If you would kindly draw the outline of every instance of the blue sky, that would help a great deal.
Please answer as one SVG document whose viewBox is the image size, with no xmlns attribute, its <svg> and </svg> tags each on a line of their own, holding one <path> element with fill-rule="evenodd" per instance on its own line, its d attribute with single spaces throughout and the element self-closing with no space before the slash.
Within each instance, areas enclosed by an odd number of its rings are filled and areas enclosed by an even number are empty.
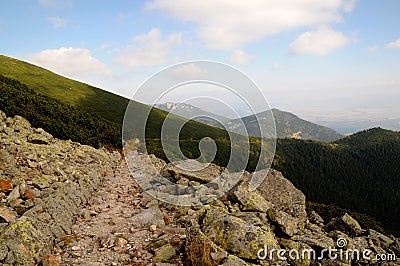
<svg viewBox="0 0 400 266">
<path fill-rule="evenodd" d="M 265 0 L 235 1 L 230 0 L 212 1 L 159 0 L 141 1 L 14 0 L 2 1 L 0 11 L 0 53 L 31 62 L 67 76 L 125 96 L 130 97 L 138 86 L 148 77 L 170 64 L 191 60 L 213 60 L 229 64 L 241 70 L 257 83 L 273 107 L 293 112 L 309 119 L 346 119 L 353 117 L 380 119 L 396 117 L 400 118 L 399 98 L 400 94 L 400 2 L 396 0 L 368 1 L 338 0 L 295 0 L 269 1 Z"/>
</svg>

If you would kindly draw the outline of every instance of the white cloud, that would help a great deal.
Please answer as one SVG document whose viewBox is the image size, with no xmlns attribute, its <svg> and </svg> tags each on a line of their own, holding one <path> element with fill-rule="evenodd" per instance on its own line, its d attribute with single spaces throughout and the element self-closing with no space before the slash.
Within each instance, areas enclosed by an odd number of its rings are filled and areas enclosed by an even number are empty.
<svg viewBox="0 0 400 266">
<path fill-rule="evenodd" d="M 354 7 L 355 9 L 356 3 L 359 1 L 355 0 L 350 0 L 346 2 L 345 2 L 343 6 L 344 11 L 349 13 L 349 12 L 353 11 Z"/>
<path fill-rule="evenodd" d="M 233 64 L 239 65 L 243 65 L 251 63 L 250 62 L 254 57 L 254 55 L 248 54 L 243 51 L 239 49 L 235 49 L 229 59 L 229 62 Z"/>
<path fill-rule="evenodd" d="M 206 48 L 221 50 L 228 50 L 239 49 L 249 43 L 257 40 L 265 36 L 271 35 L 305 26 L 319 26 L 342 21 L 342 13 L 351 11 L 355 6 L 355 0 L 283 0 L 279 1 L 273 0 L 259 0 L 245 1 L 223 0 L 218 1 L 208 0 L 197 1 L 177 0 L 153 0 L 147 4 L 147 8 L 161 10 L 180 20 L 196 22 L 198 26 L 198 36 L 204 41 Z"/>
<path fill-rule="evenodd" d="M 110 75 L 111 71 L 107 68 L 105 64 L 100 61 L 92 56 L 91 52 L 87 49 L 83 48 L 73 48 L 71 47 L 67 48 L 61 47 L 63 48 L 45 50 L 38 53 L 31 55 L 26 59 L 33 63 L 48 69 L 60 74 L 68 76 L 88 76 L 92 75 L 97 76 L 103 76 Z"/>
<path fill-rule="evenodd" d="M 53 28 L 56 29 L 64 27 L 68 24 L 67 20 L 63 19 L 59 17 L 50 17 L 46 20 L 48 20 L 48 22 L 50 22 Z"/>
<path fill-rule="evenodd" d="M 282 64 L 275 62 L 272 67 L 274 70 L 282 70 L 286 69 L 286 66 Z"/>
<path fill-rule="evenodd" d="M 375 45 L 368 47 L 368 49 L 369 52 L 374 52 L 378 50 L 380 48 L 376 45 Z"/>
<path fill-rule="evenodd" d="M 389 49 L 400 48 L 400 38 L 396 40 L 387 44 L 385 47 L 385 48 Z"/>
<path fill-rule="evenodd" d="M 297 38 L 290 46 L 293 53 L 299 55 L 310 55 L 323 56 L 329 54 L 335 50 L 342 47 L 346 45 L 350 42 L 350 38 L 346 36 L 342 33 L 325 27 L 321 27 L 316 31 L 308 31 L 298 36 Z"/>
<path fill-rule="evenodd" d="M 133 67 L 146 66 L 156 66 L 165 64 L 169 62 L 168 55 L 171 50 L 175 47 L 181 44 L 182 40 L 182 33 L 172 34 L 167 36 L 163 38 L 159 29 L 155 28 L 146 34 L 133 37 L 134 44 L 129 46 L 125 48 L 115 60 L 116 63 L 125 66 Z"/>
<path fill-rule="evenodd" d="M 72 6 L 72 0 L 38 0 L 39 4 L 43 7 L 48 8 L 57 8 L 61 9 L 66 8 Z"/>
<path fill-rule="evenodd" d="M 188 64 L 185 64 L 182 66 L 176 69 L 175 68 L 171 75 L 178 77 L 178 78 L 189 79 L 200 79 L 204 77 L 208 72 L 207 70 L 200 67 L 192 63 Z"/>
</svg>

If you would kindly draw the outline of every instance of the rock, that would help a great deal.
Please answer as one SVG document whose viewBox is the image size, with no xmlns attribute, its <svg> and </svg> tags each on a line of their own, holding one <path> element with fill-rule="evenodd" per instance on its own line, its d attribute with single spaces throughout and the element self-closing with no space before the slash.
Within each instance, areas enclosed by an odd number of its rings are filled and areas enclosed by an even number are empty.
<svg viewBox="0 0 400 266">
<path fill-rule="evenodd" d="M 193 219 L 189 222 L 191 226 L 187 227 L 186 235 L 187 235 L 185 246 L 185 252 L 187 256 L 189 262 L 193 265 L 217 265 L 221 264 L 224 259 L 229 255 L 225 250 L 218 246 L 207 237 L 201 230 L 197 219 Z M 204 214 L 205 210 L 201 208 L 196 215 L 200 215 Z M 225 256 L 221 258 L 221 256 L 211 256 L 211 254 L 224 254 Z"/>
<path fill-rule="evenodd" d="M 184 177 L 180 179 L 175 183 L 183 186 L 189 186 L 189 184 L 190 180 Z"/>
<path fill-rule="evenodd" d="M 230 254 L 221 266 L 247 266 L 248 264 L 244 261 L 237 257 Z"/>
<path fill-rule="evenodd" d="M 324 220 L 323 219 L 318 213 L 313 210 L 311 210 L 308 214 L 309 221 L 314 224 L 320 225 L 320 226 L 324 224 Z"/>
<path fill-rule="evenodd" d="M 36 193 L 35 193 L 30 189 L 28 187 L 28 190 L 27 188 L 23 194 L 23 198 L 28 199 L 32 199 L 32 200 L 36 198 Z"/>
<path fill-rule="evenodd" d="M 19 199 L 20 195 L 19 188 L 17 185 L 11 192 L 6 199 L 7 199 L 7 202 L 11 202 L 16 200 Z"/>
<path fill-rule="evenodd" d="M 30 134 L 27 138 L 28 142 L 35 144 L 49 144 L 53 137 L 52 136 L 52 135 L 39 128 L 38 130 L 37 128 L 37 133 Z"/>
<path fill-rule="evenodd" d="M 378 246 L 383 248 L 387 251 L 390 251 L 391 246 L 396 242 L 392 239 L 372 229 L 369 229 L 368 232 L 368 239 L 372 241 L 375 246 Z"/>
<path fill-rule="evenodd" d="M 165 176 L 175 181 L 179 181 L 182 178 L 186 178 L 187 180 L 194 181 L 202 183 L 208 183 L 212 181 L 220 176 L 222 172 L 222 168 L 216 165 L 212 164 L 207 165 L 194 160 L 188 160 L 179 163 L 175 165 L 173 164 L 168 164 L 164 169 L 162 173 Z M 200 169 L 202 170 L 195 170 Z"/>
<path fill-rule="evenodd" d="M 256 190 L 260 195 L 264 197 L 267 201 L 272 203 L 275 210 L 285 212 L 298 220 L 298 228 L 303 229 L 307 220 L 307 214 L 305 210 L 305 198 L 304 194 L 293 185 L 290 181 L 283 177 L 281 173 L 275 170 L 271 169 L 269 170 L 262 170 L 257 173 L 266 176 L 261 184 Z"/>
<path fill-rule="evenodd" d="M 298 226 L 298 219 L 297 219 L 290 215 L 282 211 L 277 211 L 271 208 L 268 212 L 268 216 L 271 221 L 277 224 L 282 231 L 283 232 L 290 237 L 294 235 L 299 233 L 300 228 Z"/>
<path fill-rule="evenodd" d="M 234 190 L 233 194 L 237 202 L 241 205 L 241 209 L 244 211 L 253 211 L 266 212 L 272 207 L 272 203 L 269 202 L 264 199 L 261 195 L 256 192 L 252 191 L 249 191 L 248 185 L 246 184 L 241 184 Z"/>
<path fill-rule="evenodd" d="M 39 177 L 35 177 L 30 181 L 32 181 L 32 185 L 37 188 L 40 189 L 48 188 L 55 180 L 55 179 L 48 175 L 43 175 Z"/>
<path fill-rule="evenodd" d="M 308 257 L 302 257 L 300 253 L 304 250 L 310 250 L 311 248 L 310 246 L 304 243 L 299 242 L 290 240 L 288 239 L 279 239 L 279 241 L 280 245 L 288 252 L 285 255 L 290 263 L 290 265 L 299 266 L 306 266 L 310 265 L 311 261 Z M 293 250 L 298 251 L 299 255 L 298 257 L 296 253 L 297 252 L 292 251 Z M 294 252 L 291 255 L 290 252 Z"/>
<path fill-rule="evenodd" d="M 109 248 L 114 246 L 115 242 L 115 240 L 114 238 L 111 234 L 107 233 L 98 237 L 98 241 L 99 241 L 101 247 L 105 248 Z"/>
<path fill-rule="evenodd" d="M 334 241 L 329 237 L 326 235 L 322 233 L 313 232 L 309 230 L 305 229 L 302 233 L 301 235 L 296 235 L 292 237 L 291 236 L 291 240 L 309 245 L 311 247 L 319 250 L 332 248 L 336 246 Z"/>
<path fill-rule="evenodd" d="M 172 238 L 170 235 L 166 234 L 163 235 L 151 241 L 150 242 L 147 247 L 149 250 L 154 251 L 159 248 L 165 245 L 166 245 L 171 242 Z"/>
<path fill-rule="evenodd" d="M 50 254 L 50 245 L 43 240 L 41 232 L 34 227 L 32 225 L 30 222 L 23 219 L 19 219 L 11 223 L 5 230 L 1 232 L 0 237 L 0 244 L 9 246 L 9 251 L 7 257 L 4 262 L 6 263 L 17 265 L 34 265 L 42 261 L 42 257 L 46 254 Z"/>
<path fill-rule="evenodd" d="M 174 247 L 169 244 L 168 244 L 161 247 L 155 251 L 155 257 L 153 258 L 153 262 L 163 262 L 167 263 L 172 261 L 171 260 L 176 256 L 176 251 Z"/>
<path fill-rule="evenodd" d="M 8 180 L 0 178 L 0 192 L 5 192 L 13 190 L 13 185 L 12 180 Z"/>
<path fill-rule="evenodd" d="M 30 168 L 35 168 L 39 165 L 37 163 L 28 159 L 27 161 Z"/>
<path fill-rule="evenodd" d="M 191 216 L 192 215 L 196 213 L 196 211 L 192 209 L 190 209 L 187 211 L 187 215 Z"/>
<path fill-rule="evenodd" d="M 0 207 L 0 217 L 2 218 L 7 222 L 11 222 L 15 220 L 17 216 L 16 217 L 16 213 L 10 208 L 6 207 Z"/>
<path fill-rule="evenodd" d="M 153 232 L 157 230 L 157 226 L 153 224 L 154 225 L 151 225 L 149 229 L 151 229 L 149 230 Z"/>
<path fill-rule="evenodd" d="M 332 238 L 335 241 L 336 245 L 336 246 L 341 245 L 340 249 L 341 248 L 353 248 L 354 244 L 353 245 L 352 240 L 349 236 L 342 232 L 337 230 L 335 230 L 328 233 L 328 237 Z M 345 241 L 342 243 L 340 243 L 336 242 L 340 239 L 344 239 Z"/>
<path fill-rule="evenodd" d="M 81 250 L 81 247 L 79 246 L 72 246 L 71 249 L 73 251 L 77 251 Z"/>
<path fill-rule="evenodd" d="M 82 204 L 86 203 L 94 189 L 98 186 L 104 173 L 113 171 L 111 167 L 118 163 L 118 154 L 96 149 L 68 141 L 57 140 L 43 130 L 31 128 L 29 122 L 20 117 L 6 118 L 6 123 L 0 121 L 0 142 L 2 143 L 0 151 L 0 206 L 2 214 L 0 220 L 0 265 L 38 265 L 47 263 L 53 259 L 47 256 L 52 248 L 55 240 L 71 232 L 72 224 L 78 214 L 78 210 Z"/>
<path fill-rule="evenodd" d="M 330 231 L 337 230 L 341 231 L 345 233 L 351 237 L 360 236 L 363 231 L 361 227 L 357 221 L 348 214 L 346 213 L 341 217 L 332 219 L 326 226 L 325 230 Z"/>
<path fill-rule="evenodd" d="M 134 216 L 129 219 L 132 224 L 136 224 L 139 227 L 148 228 L 152 225 L 156 225 L 158 227 L 164 226 L 165 225 L 164 220 L 164 215 L 161 211 L 157 206 L 153 206 L 148 209 L 146 209 L 140 213 Z"/>
<path fill-rule="evenodd" d="M 225 211 L 220 208 L 214 208 L 206 211 L 202 226 L 204 234 L 208 237 L 221 248 L 230 252 L 240 258 L 247 259 L 257 259 L 257 251 L 266 245 L 270 248 L 278 248 L 279 246 L 272 231 L 263 230 L 261 228 L 247 223 L 241 219 L 230 215 Z"/>
<path fill-rule="evenodd" d="M 125 247 L 128 243 L 129 242 L 125 239 L 121 237 L 118 237 L 116 241 L 115 242 L 115 247 L 120 248 L 121 248 Z"/>
</svg>

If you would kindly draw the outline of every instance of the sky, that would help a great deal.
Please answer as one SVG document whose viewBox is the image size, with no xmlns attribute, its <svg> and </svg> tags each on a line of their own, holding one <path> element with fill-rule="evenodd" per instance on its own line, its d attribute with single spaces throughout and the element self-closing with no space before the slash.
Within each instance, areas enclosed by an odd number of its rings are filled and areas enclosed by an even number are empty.
<svg viewBox="0 0 400 266">
<path fill-rule="evenodd" d="M 214 1 L 160 0 L 139 1 L 123 0 L 114 1 L 98 0 L 14 0 L 0 2 L 0 54 L 21 59 L 46 68 L 60 74 L 130 98 L 145 80 L 169 65 L 192 60 L 211 60 L 231 65 L 244 73 L 254 81 L 263 92 L 271 107 L 292 112 L 312 120 L 362 118 L 379 119 L 400 118 L 400 15 L 400 0 L 371 1 L 367 0 L 251 0 L 247 1 L 225 0 Z"/>
</svg>

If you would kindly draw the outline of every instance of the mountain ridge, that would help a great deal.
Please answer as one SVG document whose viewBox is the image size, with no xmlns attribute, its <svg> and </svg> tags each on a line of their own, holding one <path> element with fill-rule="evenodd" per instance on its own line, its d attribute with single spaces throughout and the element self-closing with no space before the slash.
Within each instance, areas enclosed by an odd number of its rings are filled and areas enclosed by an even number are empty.
<svg viewBox="0 0 400 266">
<path fill-rule="evenodd" d="M 169 112 L 188 118 L 195 116 L 200 116 L 201 118 L 194 119 L 194 120 L 240 134 L 260 137 L 259 126 L 256 122 L 256 116 L 261 120 L 265 119 L 270 117 L 271 110 L 275 120 L 276 136 L 278 138 L 292 138 L 307 139 L 328 142 L 335 141 L 344 137 L 344 136 L 329 128 L 307 121 L 292 113 L 280 110 L 276 108 L 263 111 L 254 115 L 245 116 L 237 119 L 232 119 L 206 111 L 196 106 L 190 104 L 167 102 L 168 103 L 157 104 L 156 107 Z M 272 125 L 266 127 L 269 132 L 274 132 Z M 267 137 L 274 137 L 271 133 L 267 133 Z M 245 128 L 241 127 L 243 121 Z M 216 122 L 217 120 L 221 122 Z"/>
</svg>

